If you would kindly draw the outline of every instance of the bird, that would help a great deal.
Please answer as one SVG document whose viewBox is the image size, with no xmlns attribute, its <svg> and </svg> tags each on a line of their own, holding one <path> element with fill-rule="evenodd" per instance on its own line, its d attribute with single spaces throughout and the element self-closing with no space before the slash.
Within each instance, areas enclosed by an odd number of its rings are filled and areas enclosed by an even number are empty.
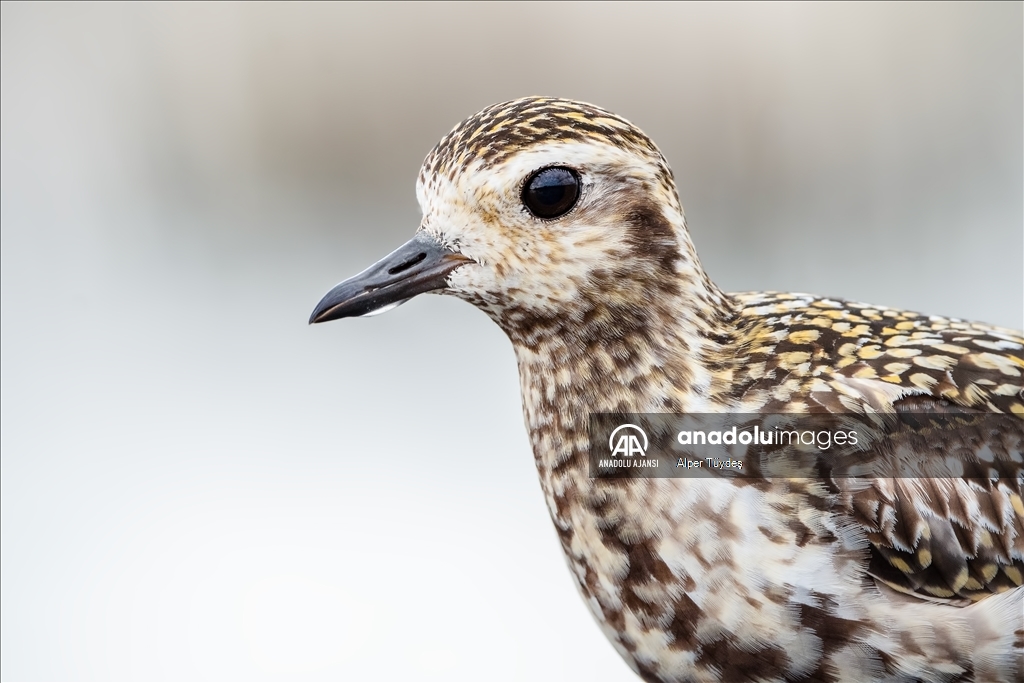
<svg viewBox="0 0 1024 683">
<path fill-rule="evenodd" d="M 548 510 L 577 590 L 613 647 L 644 681 L 1024 681 L 1024 333 L 985 324 L 802 293 L 770 292 L 725 293 L 705 273 L 690 238 L 671 167 L 655 143 L 630 121 L 590 103 L 550 97 L 527 97 L 491 105 L 455 126 L 426 156 L 415 187 L 423 219 L 411 240 L 361 273 L 332 288 L 313 310 L 310 323 L 379 314 L 425 292 L 454 296 L 484 311 L 510 338 L 518 364 L 524 419 Z M 936 449 L 965 468 L 942 477 L 882 476 L 600 477 L 591 469 L 590 415 L 624 414 L 860 416 L 876 421 L 876 449 Z M 913 429 L 915 414 L 944 417 Z"/>
</svg>

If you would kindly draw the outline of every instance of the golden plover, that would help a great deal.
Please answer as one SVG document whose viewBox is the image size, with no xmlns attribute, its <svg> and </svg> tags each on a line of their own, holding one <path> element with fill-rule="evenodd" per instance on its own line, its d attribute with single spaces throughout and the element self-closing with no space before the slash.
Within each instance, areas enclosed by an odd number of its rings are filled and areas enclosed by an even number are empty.
<svg viewBox="0 0 1024 683">
<path fill-rule="evenodd" d="M 517 355 L 525 418 L 541 483 L 567 562 L 587 605 L 618 652 L 642 678 L 654 681 L 1021 681 L 1024 646 L 1024 515 L 1021 453 L 1024 440 L 1024 338 L 1019 331 L 804 294 L 723 292 L 707 277 L 692 246 L 670 167 L 652 140 L 625 119 L 584 102 L 533 97 L 493 105 L 459 124 L 427 155 L 416 184 L 423 220 L 414 238 L 372 267 L 333 288 L 314 309 L 311 323 L 381 312 L 425 291 L 454 295 L 482 309 L 508 334 Z M 608 413 L 873 415 L 889 426 L 919 412 L 952 416 L 1002 415 L 998 429 L 939 427 L 902 447 L 938 450 L 975 468 L 941 478 L 599 477 L 590 468 L 589 416 Z"/>
</svg>

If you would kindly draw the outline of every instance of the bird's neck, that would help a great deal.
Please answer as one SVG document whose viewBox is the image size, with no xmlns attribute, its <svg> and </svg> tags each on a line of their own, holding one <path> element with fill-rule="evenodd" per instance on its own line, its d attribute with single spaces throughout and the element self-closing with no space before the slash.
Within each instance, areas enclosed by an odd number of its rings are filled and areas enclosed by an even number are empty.
<svg viewBox="0 0 1024 683">
<path fill-rule="evenodd" d="M 730 354 L 735 303 L 709 280 L 698 265 L 690 272 L 685 272 L 669 285 L 650 284 L 642 301 L 627 304 L 611 299 L 586 301 L 573 313 L 545 320 L 534 319 L 528 328 L 504 325 L 517 354 L 525 419 L 539 468 L 543 471 L 564 467 L 571 462 L 585 473 L 588 415 L 605 412 L 712 412 L 724 409 L 716 395 L 717 362 Z"/>
</svg>

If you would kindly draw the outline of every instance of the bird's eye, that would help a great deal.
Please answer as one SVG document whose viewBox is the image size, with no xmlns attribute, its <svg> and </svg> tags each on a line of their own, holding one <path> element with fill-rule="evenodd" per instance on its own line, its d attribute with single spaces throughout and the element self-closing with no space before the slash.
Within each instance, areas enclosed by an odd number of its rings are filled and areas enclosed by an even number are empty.
<svg viewBox="0 0 1024 683">
<path fill-rule="evenodd" d="M 556 218 L 565 214 L 573 208 L 579 198 L 581 181 L 575 170 L 563 167 L 548 167 L 538 171 L 528 178 L 523 188 L 522 199 L 525 206 L 537 217 L 547 219 Z"/>
</svg>

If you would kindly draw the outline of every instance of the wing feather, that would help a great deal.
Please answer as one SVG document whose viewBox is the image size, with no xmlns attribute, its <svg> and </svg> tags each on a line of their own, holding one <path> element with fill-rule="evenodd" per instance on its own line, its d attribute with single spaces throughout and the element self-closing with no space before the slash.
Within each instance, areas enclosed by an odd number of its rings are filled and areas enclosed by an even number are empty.
<svg viewBox="0 0 1024 683">
<path fill-rule="evenodd" d="M 923 426 L 920 417 L 927 405 L 918 399 L 893 404 L 900 419 L 870 446 L 879 458 L 891 458 L 894 453 L 912 452 L 920 461 L 922 476 L 872 479 L 869 486 L 835 478 L 843 512 L 864 530 L 871 546 L 867 573 L 894 589 L 928 599 L 961 602 L 976 601 L 1019 585 L 1024 568 L 1024 519 L 1020 503 L 1024 489 L 1024 422 L 1011 415 L 994 415 L 935 401 L 932 415 L 943 413 L 950 419 L 934 420 Z M 952 453 L 965 476 L 928 476 L 928 462 L 940 463 L 943 473 Z M 977 458 L 983 450 L 988 460 Z"/>
<path fill-rule="evenodd" d="M 1019 332 L 970 322 L 800 294 L 758 293 L 735 295 L 747 337 L 738 344 L 751 352 L 736 356 L 730 370 L 738 407 L 769 413 L 795 412 L 887 415 L 880 437 L 870 445 L 866 458 L 910 460 L 921 466 L 920 476 L 864 480 L 833 478 L 842 515 L 862 529 L 871 547 L 866 572 L 889 587 L 924 599 L 967 604 L 1020 585 L 1024 566 L 1024 336 Z M 928 472 L 928 463 L 953 461 L 962 471 Z"/>
</svg>

